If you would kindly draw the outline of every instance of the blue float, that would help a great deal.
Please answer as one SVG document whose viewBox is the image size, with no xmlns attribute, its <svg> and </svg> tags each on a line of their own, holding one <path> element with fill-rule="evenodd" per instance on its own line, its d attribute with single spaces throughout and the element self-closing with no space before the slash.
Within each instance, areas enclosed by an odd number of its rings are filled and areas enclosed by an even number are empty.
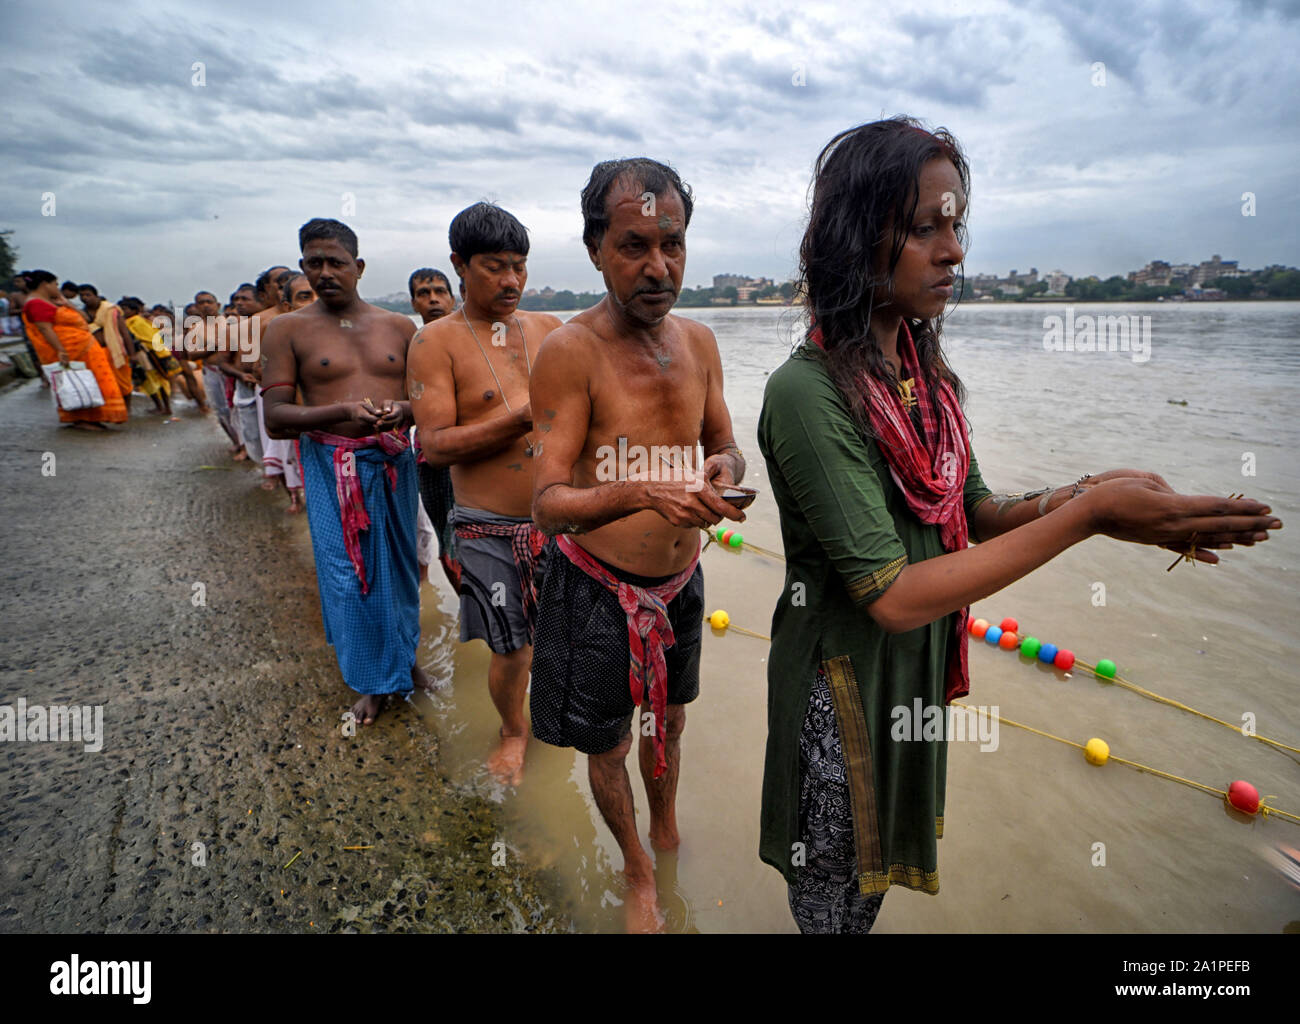
<svg viewBox="0 0 1300 1024">
<path fill-rule="evenodd" d="M 1047 643 L 1041 646 L 1037 655 L 1039 661 L 1049 665 L 1053 663 L 1058 652 L 1057 646 L 1053 644 Z"/>
<path fill-rule="evenodd" d="M 999 626 L 994 625 L 990 625 L 984 636 L 985 641 L 991 645 L 996 646 L 1003 632 Z"/>
</svg>

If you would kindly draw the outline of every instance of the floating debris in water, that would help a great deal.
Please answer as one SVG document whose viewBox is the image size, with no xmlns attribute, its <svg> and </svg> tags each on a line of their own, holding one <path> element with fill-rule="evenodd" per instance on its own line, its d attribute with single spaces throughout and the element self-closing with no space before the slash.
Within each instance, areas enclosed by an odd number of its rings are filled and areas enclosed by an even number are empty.
<svg viewBox="0 0 1300 1024">
<path fill-rule="evenodd" d="M 1166 401 L 1168 404 L 1180 406 L 1188 406 L 1189 402 L 1186 400 L 1178 400 L 1170 399 Z"/>
</svg>

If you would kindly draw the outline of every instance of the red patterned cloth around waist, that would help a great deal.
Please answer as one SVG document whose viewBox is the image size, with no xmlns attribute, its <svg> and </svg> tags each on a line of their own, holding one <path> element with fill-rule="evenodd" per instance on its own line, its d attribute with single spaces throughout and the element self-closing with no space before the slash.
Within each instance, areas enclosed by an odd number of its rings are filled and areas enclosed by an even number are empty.
<svg viewBox="0 0 1300 1024">
<path fill-rule="evenodd" d="M 629 690 L 635 706 L 639 708 L 648 696 L 654 718 L 656 764 L 654 778 L 659 778 L 666 769 L 665 750 L 667 693 L 667 669 L 664 649 L 676 643 L 666 607 L 688 583 L 698 566 L 701 551 L 698 547 L 690 564 L 678 574 L 656 585 L 643 587 L 621 580 L 564 533 L 556 536 L 557 547 L 574 565 L 613 593 L 627 617 L 629 649 Z"/>
</svg>

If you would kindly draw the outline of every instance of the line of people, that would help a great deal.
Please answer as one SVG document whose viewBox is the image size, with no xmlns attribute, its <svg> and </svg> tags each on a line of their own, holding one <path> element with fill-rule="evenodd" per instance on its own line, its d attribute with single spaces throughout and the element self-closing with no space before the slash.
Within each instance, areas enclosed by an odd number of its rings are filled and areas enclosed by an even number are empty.
<svg viewBox="0 0 1300 1024">
<path fill-rule="evenodd" d="M 46 269 L 20 272 L 13 280 L 8 307 L 19 311 L 5 328 L 23 333 L 29 357 L 44 389 L 50 386 L 44 367 L 82 363 L 94 376 L 104 402 L 97 407 L 77 410 L 58 409 L 59 420 L 81 430 L 106 431 L 109 424 L 127 422 L 132 394 L 138 391 L 152 399 L 154 413 L 161 414 L 166 422 L 176 422 L 171 402 L 175 392 L 194 402 L 200 412 L 207 412 L 206 395 L 195 374 L 195 362 L 173 352 L 167 341 L 173 316 L 171 308 L 160 304 L 147 309 L 141 299 L 127 295 L 114 304 L 104 299 L 93 284 L 62 283 Z"/>
<path fill-rule="evenodd" d="M 501 718 L 501 736 L 487 766 L 504 783 L 520 782 L 529 735 L 588 753 L 596 801 L 628 858 L 630 927 L 653 930 L 660 920 L 649 857 L 637 839 L 627 759 L 638 707 L 639 763 L 651 805 L 651 841 L 662 851 L 678 845 L 675 799 L 686 705 L 698 694 L 703 598 L 699 526 L 744 516 L 719 493 L 743 477 L 744 461 L 732 436 L 716 342 L 705 326 L 667 316 L 679 288 L 691 194 L 669 167 L 643 159 L 601 164 L 584 197 L 590 251 L 612 294 L 626 296 L 626 306 L 610 300 L 570 321 L 517 309 L 527 278 L 528 234 L 517 218 L 494 204 L 476 203 L 451 220 L 448 243 L 463 302 L 457 311 L 442 275 L 412 276 L 410 294 L 425 326 L 363 302 L 356 289 L 365 268 L 353 231 L 336 220 L 314 219 L 300 229 L 301 266 L 319 300 L 274 320 L 266 329 L 261 392 L 270 436 L 299 439 L 323 620 L 346 683 L 361 696 L 350 712 L 363 725 L 374 721 L 389 696 L 429 685 L 418 665 L 417 493 L 437 520 L 444 509 L 460 604 L 461 640 L 484 639 L 491 651 L 487 685 Z M 635 446 L 673 438 L 673 451 L 707 453 L 702 466 L 678 465 L 672 473 L 596 487 L 598 448 L 621 437 Z M 666 250 L 675 262 L 671 271 L 660 263 L 652 288 L 644 280 L 641 249 Z M 655 194 L 656 215 L 645 219 L 646 192 Z M 531 673 L 531 719 L 524 711 Z"/>
<path fill-rule="evenodd" d="M 683 280 L 694 194 L 669 165 L 641 157 L 597 163 L 580 195 L 584 245 L 607 295 L 568 321 L 517 309 L 527 278 L 529 235 L 518 219 L 497 205 L 479 202 L 455 215 L 447 237 L 463 303 L 457 310 L 447 277 L 428 269 L 411 274 L 409 291 L 424 324 L 364 302 L 357 289 L 365 268 L 354 231 L 335 219 L 313 218 L 298 230 L 301 275 L 275 267 L 231 296 L 242 338 L 237 352 L 205 333 L 203 372 L 216 409 L 222 375 L 234 385 L 222 424 L 235 446 L 297 441 L 326 638 L 357 701 L 348 714 L 363 726 L 374 721 L 389 697 L 431 685 L 418 664 L 421 495 L 459 599 L 462 641 L 483 639 L 492 652 L 487 682 L 502 725 L 487 766 L 506 783 L 520 782 L 529 736 L 586 753 L 591 792 L 624 857 L 628 930 L 654 931 L 663 925 L 650 855 L 640 842 L 626 761 L 636 736 L 653 850 L 677 849 L 676 797 L 687 705 L 698 697 L 704 603 L 700 529 L 743 519 L 745 459 L 734 439 L 717 342 L 706 325 L 670 314 Z M 1004 496 L 984 485 L 961 408 L 965 389 L 942 354 L 942 323 L 962 262 L 969 168 L 955 138 L 900 116 L 841 132 L 819 155 L 799 265 L 809 331 L 766 386 L 757 430 L 788 561 L 772 628 L 759 856 L 785 876 L 792 915 L 802 931 L 869 931 L 890 885 L 938 893 L 937 841 L 944 828 L 946 743 L 895 741 L 891 710 L 917 700 L 939 707 L 969 691 L 967 609 L 1092 535 L 1172 548 L 1213 564 L 1220 549 L 1262 541 L 1281 524 L 1260 501 L 1176 494 L 1157 474 L 1124 468 L 1085 476 L 1072 485 Z M 202 331 L 220 332 L 214 295 L 195 296 Z M 257 368 L 242 359 L 245 330 L 261 336 Z"/>
<path fill-rule="evenodd" d="M 520 781 L 529 736 L 585 753 L 594 801 L 623 852 L 628 930 L 656 930 L 662 922 L 650 856 L 640 842 L 626 761 L 636 734 L 653 850 L 677 849 L 676 796 L 687 705 L 699 695 L 703 597 L 701 528 L 743 519 L 745 460 L 734 439 L 717 342 L 707 326 L 670 313 L 682 285 L 693 194 L 670 166 L 643 158 L 598 163 L 581 193 L 584 247 L 607 288 L 603 300 L 567 321 L 517 309 L 527 277 L 528 231 L 504 208 L 478 202 L 451 220 L 448 242 L 464 305 L 421 326 L 362 302 L 356 288 L 365 267 L 353 231 L 336 220 L 313 219 L 300 229 L 301 266 L 320 298 L 267 329 L 264 395 L 271 436 L 300 436 L 323 617 L 346 683 L 363 695 L 352 712 L 364 724 L 380 712 L 384 697 L 420 685 L 414 540 L 419 470 L 407 430 L 413 425 L 424 462 L 449 469 L 462 639 L 483 638 L 492 652 L 487 683 L 501 720 L 500 741 L 487 763 L 504 782 Z M 869 931 L 891 884 L 938 893 L 937 840 L 943 831 L 947 744 L 893 742 L 891 709 L 919 698 L 938 707 L 969 691 L 967 608 L 1093 534 L 1180 549 L 1213 563 L 1218 549 L 1261 541 L 1282 525 L 1260 501 L 1178 495 L 1155 473 L 1115 469 L 1028 494 L 996 495 L 982 481 L 960 403 L 965 391 L 941 352 L 942 323 L 962 261 L 969 169 L 952 134 L 897 117 L 841 132 L 819 156 L 800 270 L 810 323 L 806 339 L 768 379 L 758 437 L 780 519 L 788 573 L 773 622 L 760 856 L 785 876 L 792 915 L 802 931 Z"/>
</svg>

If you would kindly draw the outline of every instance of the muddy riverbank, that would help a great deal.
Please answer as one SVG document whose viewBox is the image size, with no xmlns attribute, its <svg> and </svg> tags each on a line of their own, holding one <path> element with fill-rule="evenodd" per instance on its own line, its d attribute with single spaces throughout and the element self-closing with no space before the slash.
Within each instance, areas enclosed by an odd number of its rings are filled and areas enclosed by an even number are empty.
<svg viewBox="0 0 1300 1024">
<path fill-rule="evenodd" d="M 47 395 L 31 381 L 0 392 L 0 505 L 4 526 L 3 585 L 0 589 L 0 705 L 103 705 L 102 751 L 71 742 L 0 742 L 5 799 L 0 810 L 0 839 L 8 853 L 0 870 L 0 931 L 266 931 L 562 931 L 571 928 L 548 875 L 530 870 L 502 834 L 499 806 L 441 769 L 438 742 L 416 702 L 399 705 L 373 726 L 345 737 L 340 717 L 352 701 L 324 639 L 305 523 L 284 513 L 285 495 L 260 491 L 256 472 L 230 462 L 216 425 L 182 400 L 180 423 L 163 423 L 137 399 L 132 420 L 113 437 L 59 428 Z"/>
</svg>

